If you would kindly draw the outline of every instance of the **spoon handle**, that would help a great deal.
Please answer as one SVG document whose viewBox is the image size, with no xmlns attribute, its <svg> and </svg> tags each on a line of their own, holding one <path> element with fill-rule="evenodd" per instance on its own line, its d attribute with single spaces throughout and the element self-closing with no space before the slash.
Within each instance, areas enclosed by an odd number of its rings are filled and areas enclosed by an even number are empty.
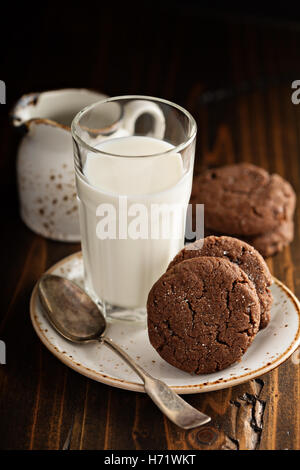
<svg viewBox="0 0 300 470">
<path fill-rule="evenodd" d="M 98 341 L 102 342 L 108 346 L 114 351 L 124 360 L 131 366 L 143 381 L 145 383 L 146 379 L 151 377 L 148 373 L 133 360 L 122 348 L 112 341 L 112 339 L 108 337 L 104 336 L 102 336 Z"/>
<path fill-rule="evenodd" d="M 164 414 L 173 422 L 182 428 L 187 429 L 193 428 L 209 422 L 211 418 L 195 409 L 175 393 L 166 383 L 154 378 L 150 375 L 141 367 L 122 349 L 108 337 L 103 336 L 98 340 L 108 346 L 130 365 L 144 382 L 145 391 Z"/>
</svg>

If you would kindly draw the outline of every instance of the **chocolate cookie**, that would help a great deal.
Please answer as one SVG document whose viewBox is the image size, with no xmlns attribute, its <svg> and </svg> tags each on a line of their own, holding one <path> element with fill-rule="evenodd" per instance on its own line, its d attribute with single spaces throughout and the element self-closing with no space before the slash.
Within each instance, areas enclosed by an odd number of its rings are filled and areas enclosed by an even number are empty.
<svg viewBox="0 0 300 470">
<path fill-rule="evenodd" d="M 169 265 L 168 269 L 180 262 L 184 260 L 201 256 L 209 256 L 226 258 L 230 261 L 238 265 L 248 276 L 250 280 L 254 283 L 260 303 L 261 316 L 260 319 L 260 329 L 265 328 L 269 322 L 270 318 L 270 313 L 272 302 L 272 295 L 268 287 L 272 284 L 272 278 L 267 265 L 261 255 L 250 245 L 236 238 L 224 236 L 219 237 L 215 236 L 210 236 L 188 245 L 176 255 Z"/>
<path fill-rule="evenodd" d="M 255 237 L 243 237 L 236 234 L 236 237 L 246 242 L 255 248 L 263 257 L 267 257 L 272 256 L 281 251 L 286 246 L 293 241 L 294 235 L 294 223 L 292 219 L 283 223 L 279 225 L 276 229 L 271 232 L 264 233 Z M 205 228 L 205 236 L 221 236 L 224 234 Z"/>
<path fill-rule="evenodd" d="M 180 369 L 198 374 L 208 373 L 224 369 L 240 359 L 251 343 L 259 327 L 260 315 L 260 306 L 256 291 L 253 283 L 239 266 L 224 258 L 204 257 L 199 257 L 183 261 L 170 268 L 154 285 L 149 293 L 147 305 L 148 317 L 148 331 L 151 344 L 166 361 Z"/>
<path fill-rule="evenodd" d="M 277 174 L 270 175 L 267 171 L 251 164 L 241 163 L 243 164 L 230 165 L 207 171 L 195 177 L 192 202 L 204 203 L 205 219 L 205 226 L 220 233 L 240 235 L 251 237 L 275 230 L 279 224 L 291 220 L 295 206 L 295 194 L 290 184 Z"/>
<path fill-rule="evenodd" d="M 279 252 L 286 246 L 293 241 L 294 235 L 294 224 L 292 219 L 283 223 L 279 225 L 276 229 L 271 232 L 265 233 L 252 238 L 247 239 L 248 243 L 253 246 L 265 257 L 271 256 Z"/>
</svg>

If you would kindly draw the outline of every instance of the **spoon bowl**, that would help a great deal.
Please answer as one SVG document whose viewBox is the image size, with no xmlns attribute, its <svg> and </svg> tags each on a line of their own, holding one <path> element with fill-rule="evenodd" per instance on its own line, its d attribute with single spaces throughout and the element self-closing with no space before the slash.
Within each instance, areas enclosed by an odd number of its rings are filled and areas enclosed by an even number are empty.
<svg viewBox="0 0 300 470">
<path fill-rule="evenodd" d="M 55 329 L 63 336 L 70 341 L 78 343 L 85 343 L 97 340 L 104 334 L 107 325 L 104 316 L 98 307 L 86 293 L 70 280 L 54 275 L 47 274 L 40 279 L 38 291 L 40 300 L 50 322 Z"/>
</svg>

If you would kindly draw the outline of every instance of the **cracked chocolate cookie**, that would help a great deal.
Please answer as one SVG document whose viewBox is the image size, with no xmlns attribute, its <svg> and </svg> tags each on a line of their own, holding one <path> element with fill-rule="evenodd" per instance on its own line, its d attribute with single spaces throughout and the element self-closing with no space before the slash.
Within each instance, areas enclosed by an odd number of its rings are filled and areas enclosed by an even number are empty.
<svg viewBox="0 0 300 470">
<path fill-rule="evenodd" d="M 208 228 L 221 233 L 240 235 L 251 237 L 275 230 L 281 224 L 292 219 L 295 206 L 295 192 L 289 183 L 277 174 L 270 174 L 263 169 L 251 164 L 241 163 L 208 170 L 196 177 L 193 190 L 193 202 L 204 203 L 205 219 L 205 224 Z"/>
<path fill-rule="evenodd" d="M 275 254 L 279 252 L 286 246 L 293 241 L 294 235 L 294 224 L 292 219 L 283 223 L 279 225 L 276 229 L 271 232 L 265 233 L 252 238 L 247 239 L 248 243 L 253 246 L 265 257 L 273 256 Z"/>
<path fill-rule="evenodd" d="M 150 342 L 164 360 L 176 367 L 185 371 L 198 374 L 215 372 L 223 369 L 240 360 L 254 338 L 259 328 L 260 316 L 260 306 L 254 285 L 242 269 L 237 265 L 224 258 L 204 257 L 199 257 L 183 261 L 170 268 L 154 285 L 149 293 L 147 305 L 148 317 L 148 331 Z"/>
<path fill-rule="evenodd" d="M 202 256 L 209 256 L 226 258 L 230 261 L 238 265 L 246 273 L 250 280 L 254 283 L 260 303 L 260 308 L 261 312 L 260 319 L 260 329 L 265 328 L 269 322 L 270 318 L 270 313 L 272 302 L 272 295 L 268 287 L 272 284 L 272 278 L 268 268 L 262 256 L 250 245 L 236 238 L 224 236 L 219 237 L 215 236 L 210 236 L 188 245 L 178 253 L 169 265 L 168 269 L 184 260 Z"/>
<path fill-rule="evenodd" d="M 293 219 L 282 223 L 273 231 L 262 234 L 252 237 L 248 237 L 236 235 L 237 238 L 244 241 L 252 246 L 264 257 L 270 257 L 283 250 L 283 248 L 293 241 L 294 235 L 294 224 Z M 218 237 L 224 235 L 216 231 L 205 228 L 205 237 L 213 235 Z"/>
</svg>

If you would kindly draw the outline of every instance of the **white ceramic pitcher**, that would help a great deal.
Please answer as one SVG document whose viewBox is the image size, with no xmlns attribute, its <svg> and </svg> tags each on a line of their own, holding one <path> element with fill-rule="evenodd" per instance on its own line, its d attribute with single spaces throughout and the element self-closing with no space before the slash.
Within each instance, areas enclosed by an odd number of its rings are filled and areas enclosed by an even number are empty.
<svg viewBox="0 0 300 470">
<path fill-rule="evenodd" d="M 80 235 L 73 160 L 73 150 L 70 126 L 73 118 L 83 107 L 108 97 L 97 92 L 84 89 L 64 89 L 23 95 L 12 110 L 12 121 L 14 126 L 18 127 L 23 126 L 26 131 L 19 148 L 17 159 L 17 175 L 21 217 L 27 226 L 35 232 L 48 238 L 64 241 L 75 242 L 80 241 Z M 148 113 L 153 117 L 154 123 L 153 136 L 160 138 L 164 136 L 165 124 L 164 117 L 160 109 L 147 102 L 137 102 L 120 113 L 120 119 L 111 127 L 112 131 L 108 137 L 122 135 L 129 135 L 133 132 L 136 121 L 141 114 Z"/>
</svg>

